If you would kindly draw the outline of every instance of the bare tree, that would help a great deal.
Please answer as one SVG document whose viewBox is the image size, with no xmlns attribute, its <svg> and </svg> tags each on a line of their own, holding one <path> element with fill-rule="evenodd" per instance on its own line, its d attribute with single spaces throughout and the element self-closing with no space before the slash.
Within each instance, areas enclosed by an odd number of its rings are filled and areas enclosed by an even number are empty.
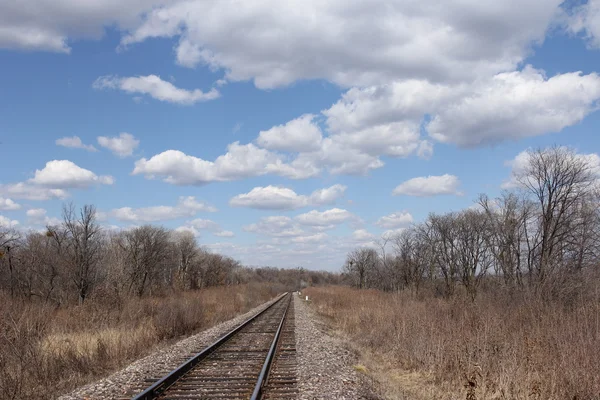
<svg viewBox="0 0 600 400">
<path fill-rule="evenodd" d="M 349 253 L 344 267 L 350 275 L 355 277 L 357 281 L 357 286 L 361 289 L 366 287 L 368 283 L 367 279 L 368 275 L 372 273 L 376 267 L 378 260 L 378 255 L 376 250 L 371 248 L 360 248 Z"/>
<path fill-rule="evenodd" d="M 100 226 L 96 223 L 96 210 L 94 206 L 85 205 L 77 215 L 73 203 L 63 207 L 63 224 L 68 236 L 68 256 L 70 263 L 70 277 L 76 289 L 79 303 L 82 304 L 85 300 L 96 281 L 99 262 L 102 255 L 102 234 Z"/>
<path fill-rule="evenodd" d="M 10 227 L 4 227 L 0 226 L 0 261 L 6 264 L 9 271 L 9 284 L 11 296 L 14 296 L 15 290 L 15 273 L 11 251 L 19 241 L 20 237 L 19 233 L 14 229 Z"/>
<path fill-rule="evenodd" d="M 175 232 L 173 235 L 174 246 L 177 259 L 177 265 L 176 280 L 179 286 L 185 289 L 187 289 L 197 286 L 196 277 L 193 270 L 194 263 L 199 255 L 199 250 L 194 235 L 190 232 Z"/>
<path fill-rule="evenodd" d="M 562 147 L 553 147 L 548 149 L 540 149 L 528 152 L 528 162 L 525 168 L 516 175 L 517 181 L 534 197 L 538 204 L 540 212 L 538 225 L 539 233 L 539 240 L 534 246 L 537 250 L 538 257 L 533 271 L 539 282 L 543 282 L 547 276 L 558 264 L 561 248 L 572 229 L 576 228 L 577 222 L 576 214 L 578 207 L 590 193 L 595 180 L 589 161 L 572 150 Z"/>
<path fill-rule="evenodd" d="M 122 233 L 119 238 L 119 246 L 125 254 L 126 268 L 126 275 L 128 279 L 128 291 L 141 297 L 156 278 L 159 272 L 159 268 L 168 257 L 170 251 L 169 246 L 169 232 L 163 228 L 146 225 Z"/>
<path fill-rule="evenodd" d="M 445 286 L 444 294 L 448 297 L 453 295 L 460 270 L 459 265 L 458 251 L 455 241 L 456 235 L 455 214 L 450 213 L 445 215 L 430 214 L 424 225 L 425 238 L 431 251 L 432 259 L 432 264 L 438 268 L 444 280 Z"/>
<path fill-rule="evenodd" d="M 416 294 L 418 294 L 427 270 L 427 268 L 431 261 L 431 254 L 429 247 L 424 239 L 426 237 L 421 234 L 419 227 L 412 227 L 398 234 L 394 239 L 394 246 L 396 257 L 396 267 L 404 286 L 414 288 Z"/>
<path fill-rule="evenodd" d="M 479 198 L 478 202 L 488 219 L 489 226 L 488 247 L 492 253 L 495 261 L 496 274 L 501 274 L 505 282 L 509 287 L 513 287 L 515 283 L 522 287 L 523 283 L 522 256 L 523 258 L 522 244 L 525 237 L 525 224 L 532 212 L 531 203 L 511 192 L 504 192 L 501 196 L 493 201 L 483 194 Z"/>
<path fill-rule="evenodd" d="M 492 264 L 492 254 L 488 248 L 490 231 L 489 226 L 489 220 L 483 212 L 468 209 L 457 215 L 455 220 L 456 228 L 456 245 L 458 261 L 460 268 L 462 283 L 470 296 L 474 301 L 480 281 L 486 274 Z"/>
</svg>

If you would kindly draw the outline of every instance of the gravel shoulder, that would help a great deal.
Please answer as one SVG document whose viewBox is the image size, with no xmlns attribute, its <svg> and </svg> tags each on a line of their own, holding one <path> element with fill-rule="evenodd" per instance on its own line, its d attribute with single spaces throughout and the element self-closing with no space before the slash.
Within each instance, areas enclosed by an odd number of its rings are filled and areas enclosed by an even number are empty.
<svg viewBox="0 0 600 400">
<path fill-rule="evenodd" d="M 144 380 L 150 377 L 161 377 L 181 364 L 191 356 L 197 353 L 226 333 L 240 324 L 247 319 L 264 309 L 274 301 L 273 300 L 251 310 L 244 314 L 175 343 L 136 361 L 125 368 L 101 380 L 81 387 L 66 395 L 59 397 L 59 400 L 77 400 L 81 399 L 90 400 L 108 400 L 128 398 L 152 384 Z"/>
<path fill-rule="evenodd" d="M 329 334 L 327 326 L 315 312 L 298 295 L 294 295 L 295 307 L 296 341 L 297 351 L 299 400 L 328 399 L 372 399 L 367 383 L 362 375 L 357 372 L 353 367 L 357 362 L 356 356 L 342 340 Z"/>
</svg>

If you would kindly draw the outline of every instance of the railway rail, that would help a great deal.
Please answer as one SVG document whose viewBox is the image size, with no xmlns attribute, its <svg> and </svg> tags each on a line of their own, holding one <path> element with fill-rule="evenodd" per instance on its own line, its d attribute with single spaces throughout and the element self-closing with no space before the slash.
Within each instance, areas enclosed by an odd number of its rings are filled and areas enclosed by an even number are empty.
<svg viewBox="0 0 600 400">
<path fill-rule="evenodd" d="M 166 375 L 155 382 L 142 392 L 132 398 L 132 400 L 169 399 L 176 400 L 191 399 L 278 399 L 295 398 L 297 394 L 294 322 L 294 311 L 291 293 L 285 293 L 278 298 L 264 310 L 247 320 Z"/>
</svg>

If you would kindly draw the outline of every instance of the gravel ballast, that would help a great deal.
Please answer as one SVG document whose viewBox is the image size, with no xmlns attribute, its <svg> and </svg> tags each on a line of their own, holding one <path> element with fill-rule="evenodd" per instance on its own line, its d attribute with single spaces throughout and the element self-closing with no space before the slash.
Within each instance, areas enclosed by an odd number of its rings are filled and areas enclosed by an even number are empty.
<svg viewBox="0 0 600 400">
<path fill-rule="evenodd" d="M 302 400 L 329 399 L 342 399 L 346 400 L 365 399 L 365 390 L 363 377 L 352 366 L 356 363 L 356 358 L 340 339 L 328 334 L 326 326 L 306 302 L 294 293 L 296 346 L 297 352 L 297 366 L 298 398 Z M 272 301 L 255 308 L 244 314 L 166 347 L 129 365 L 125 368 L 99 381 L 83 386 L 72 392 L 59 398 L 59 400 L 92 399 L 104 400 L 129 398 L 152 384 L 146 379 L 161 377 L 244 321 L 267 307 Z"/>
<path fill-rule="evenodd" d="M 240 324 L 247 319 L 264 309 L 275 300 L 272 300 L 251 310 L 244 314 L 175 343 L 134 362 L 125 368 L 101 380 L 81 387 L 70 393 L 59 398 L 59 400 L 73 400 L 77 399 L 96 400 L 122 399 L 127 398 L 153 384 L 144 380 L 150 377 L 157 378 L 161 377 L 178 366 L 193 355 L 197 353 Z"/>
<path fill-rule="evenodd" d="M 299 399 L 303 400 L 324 399 L 364 399 L 367 392 L 362 378 L 353 367 L 356 362 L 356 358 L 346 347 L 341 340 L 328 334 L 325 324 L 320 323 L 320 318 L 298 295 L 294 295 L 295 307 L 295 312 Z"/>
</svg>

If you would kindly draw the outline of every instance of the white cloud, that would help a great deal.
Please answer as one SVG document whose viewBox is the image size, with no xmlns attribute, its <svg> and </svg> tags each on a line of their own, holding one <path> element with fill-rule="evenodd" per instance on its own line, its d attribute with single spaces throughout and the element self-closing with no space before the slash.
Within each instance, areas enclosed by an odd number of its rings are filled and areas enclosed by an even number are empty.
<svg viewBox="0 0 600 400">
<path fill-rule="evenodd" d="M 572 33 L 581 34 L 586 39 L 589 46 L 593 48 L 600 48 L 600 0 L 588 0 L 587 2 L 582 4 L 574 9 L 566 21 L 567 27 Z"/>
<path fill-rule="evenodd" d="M 92 0 L 88 1 L 70 0 L 59 1 L 29 0 L 26 3 L 0 2 L 0 48 L 49 51 L 61 53 L 70 53 L 69 42 L 73 39 L 100 39 L 103 35 L 106 26 L 116 26 L 125 29 L 138 25 L 138 17 L 143 11 L 147 11 L 160 4 L 169 4 L 171 0 L 132 0 L 125 2 L 117 0 Z"/>
<path fill-rule="evenodd" d="M 41 170 L 36 170 L 33 178 L 29 180 L 30 183 L 51 188 L 85 188 L 95 184 L 101 184 L 112 185 L 114 182 L 114 178 L 110 176 L 98 176 L 91 171 L 80 167 L 68 160 L 54 160 L 46 163 L 46 166 Z"/>
<path fill-rule="evenodd" d="M 291 242 L 295 243 L 299 243 L 318 244 L 328 239 L 328 235 L 324 233 L 319 233 L 314 234 L 295 237 L 291 239 Z"/>
<path fill-rule="evenodd" d="M 373 234 L 364 229 L 357 229 L 359 230 L 355 230 L 352 234 L 352 238 L 354 241 L 361 242 L 367 242 L 372 241 L 376 239 L 376 236 Z"/>
<path fill-rule="evenodd" d="M 504 141 L 556 132 L 579 122 L 587 115 L 597 109 L 600 98 L 600 77 L 594 73 L 584 75 L 578 72 L 560 74 L 547 78 L 544 72 L 527 65 L 523 70 L 501 73 L 488 77 L 482 77 L 471 83 L 437 83 L 420 80 L 403 80 L 370 87 L 349 89 L 333 107 L 323 111 L 331 137 L 372 156 L 385 155 L 396 157 L 404 157 L 415 152 L 422 158 L 429 158 L 433 150 L 432 144 L 419 135 L 425 115 L 430 115 L 430 120 L 424 127 L 428 134 L 438 142 L 451 143 L 464 147 L 487 145 Z"/>
<path fill-rule="evenodd" d="M 151 222 L 172 220 L 187 217 L 191 217 L 200 212 L 213 212 L 218 211 L 213 207 L 198 201 L 192 196 L 183 196 L 179 198 L 177 205 L 173 206 L 156 206 L 137 208 L 125 207 L 114 209 L 107 213 L 103 218 L 114 218 L 120 221 L 131 222 L 138 222 L 142 223 Z"/>
<path fill-rule="evenodd" d="M 322 134 L 320 128 L 313 121 L 316 115 L 306 114 L 300 117 L 290 121 L 283 125 L 275 126 L 266 131 L 261 131 L 256 142 L 264 148 L 272 150 L 278 150 L 294 152 L 307 152 L 319 150 L 322 138 Z"/>
<path fill-rule="evenodd" d="M 337 208 L 333 208 L 322 212 L 315 210 L 296 216 L 295 219 L 300 223 L 304 225 L 315 226 L 328 226 L 337 225 L 356 218 L 354 215 L 346 210 Z"/>
<path fill-rule="evenodd" d="M 0 210 L 8 211 L 19 210 L 22 206 L 9 198 L 0 197 Z"/>
<path fill-rule="evenodd" d="M 54 199 L 64 199 L 68 197 L 68 192 L 63 189 L 59 189 L 42 187 L 24 182 L 21 182 L 13 184 L 8 184 L 0 185 L 0 194 L 13 197 L 19 199 L 23 199 L 39 201 Z"/>
<path fill-rule="evenodd" d="M 237 142 L 229 144 L 227 153 L 216 158 L 214 162 L 191 156 L 176 150 L 167 150 L 148 159 L 144 158 L 136 161 L 133 175 L 142 174 L 150 179 L 158 177 L 162 177 L 166 182 L 181 185 L 199 185 L 217 181 L 228 181 L 263 175 L 270 173 L 294 179 L 302 179 L 314 176 L 317 172 L 312 165 L 304 165 L 293 162 L 289 164 L 284 163 L 280 156 L 267 150 L 259 148 L 253 144 L 242 145 Z"/>
<path fill-rule="evenodd" d="M 4 216 L 0 215 L 0 227 L 7 228 L 13 228 L 19 225 L 19 221 L 15 220 L 12 220 Z"/>
<path fill-rule="evenodd" d="M 120 78 L 113 76 L 103 76 L 98 78 L 93 84 L 93 88 L 98 89 L 118 89 L 126 92 L 130 94 L 141 94 L 148 95 L 157 100 L 184 105 L 191 105 L 198 102 L 212 100 L 221 96 L 217 89 L 213 88 L 209 92 L 204 92 L 200 89 L 188 90 L 178 88 L 171 83 L 163 80 L 159 76 L 153 75 L 144 76 Z"/>
<path fill-rule="evenodd" d="M 224 69 L 228 81 L 253 79 L 258 88 L 270 88 L 284 86 L 301 79 L 325 79 L 344 86 L 366 86 L 403 78 L 423 78 L 435 81 L 456 81 L 513 69 L 529 55 L 531 44 L 543 40 L 547 29 L 558 9 L 561 0 L 515 0 L 491 3 L 472 0 L 438 2 L 433 0 L 418 2 L 376 0 L 355 2 L 350 5 L 344 0 L 304 0 L 301 7 L 291 7 L 286 3 L 274 0 L 248 2 L 231 7 L 229 3 L 191 0 L 152 10 L 139 27 L 123 38 L 122 43 L 128 45 L 157 37 L 180 37 L 175 54 L 179 64 L 189 67 L 203 64 L 215 69 Z"/>
<path fill-rule="evenodd" d="M 336 184 L 330 187 L 316 190 L 309 196 L 308 203 L 312 205 L 327 205 L 335 203 L 336 200 L 343 196 L 347 188 L 346 186 L 340 184 Z"/>
<path fill-rule="evenodd" d="M 41 208 L 36 208 L 38 209 L 31 209 L 26 211 L 26 214 L 28 218 L 35 218 L 33 219 L 41 218 L 45 216 L 47 211 L 46 210 Z"/>
<path fill-rule="evenodd" d="M 422 196 L 420 197 L 450 194 L 455 195 L 461 195 L 459 188 L 460 182 L 458 178 L 453 175 L 445 174 L 440 176 L 432 176 L 412 178 L 398 185 L 393 191 L 393 195 Z"/>
<path fill-rule="evenodd" d="M 412 216 L 409 212 L 404 211 L 400 212 L 393 213 L 389 215 L 381 217 L 376 223 L 376 225 L 382 228 L 389 229 L 394 228 L 398 228 L 404 226 L 410 225 L 414 220 Z"/>
<path fill-rule="evenodd" d="M 131 134 L 124 132 L 120 133 L 118 137 L 107 137 L 101 136 L 97 138 L 98 144 L 103 147 L 108 149 L 116 155 L 120 157 L 124 157 L 131 156 L 133 152 L 139 145 L 140 141 Z"/>
<path fill-rule="evenodd" d="M 78 136 L 73 136 L 71 137 L 65 137 L 57 139 L 55 142 L 57 145 L 70 148 L 77 148 L 82 149 L 93 152 L 98 150 L 92 145 L 85 145 L 82 141 Z"/>
<path fill-rule="evenodd" d="M 188 231 L 192 233 L 197 237 L 201 235 L 201 231 L 210 231 L 214 236 L 221 237 L 225 237 L 229 238 L 235 236 L 233 232 L 222 229 L 219 224 L 211 220 L 203 219 L 193 219 L 195 220 L 188 221 L 182 226 L 175 230 L 182 231 Z"/>
<path fill-rule="evenodd" d="M 588 114 L 598 109 L 600 97 L 600 77 L 595 73 L 584 75 L 580 72 L 566 73 L 547 78 L 543 72 L 527 65 L 523 70 L 499 74 L 490 79 L 467 88 L 463 94 L 458 89 L 453 101 L 440 107 L 427 127 L 429 134 L 438 141 L 466 147 L 470 147 L 495 143 L 556 132 L 580 122 Z"/>
<path fill-rule="evenodd" d="M 60 224 L 62 221 L 55 217 L 48 217 L 46 209 L 38 208 L 30 209 L 26 211 L 27 220 L 29 224 L 36 225 L 40 225 L 44 226 L 49 225 L 51 226 Z"/>
<path fill-rule="evenodd" d="M 270 186 L 264 187 L 255 187 L 250 192 L 238 195 L 232 198 L 229 203 L 233 207 L 246 207 L 260 209 L 287 210 L 300 208 L 311 205 L 327 205 L 333 203 L 344 194 L 346 187 L 342 185 L 335 185 L 328 188 L 320 189 L 315 191 L 309 196 L 297 194 L 294 190 L 284 187 Z"/>
<path fill-rule="evenodd" d="M 243 230 L 269 236 L 278 237 L 294 237 L 302 235 L 306 233 L 289 217 L 283 216 L 271 216 L 262 218 L 258 223 L 249 225 L 243 227 Z"/>
</svg>

